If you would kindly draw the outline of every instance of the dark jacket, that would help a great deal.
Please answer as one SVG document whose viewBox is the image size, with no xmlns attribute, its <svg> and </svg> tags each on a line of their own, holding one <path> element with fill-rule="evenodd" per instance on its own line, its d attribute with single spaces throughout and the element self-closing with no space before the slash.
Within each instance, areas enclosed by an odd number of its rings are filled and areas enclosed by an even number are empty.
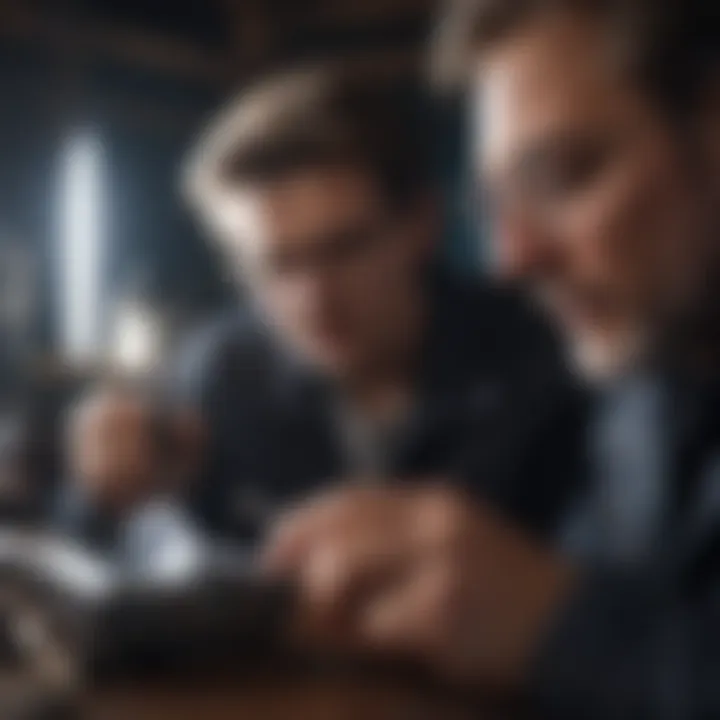
<svg viewBox="0 0 720 720">
<path fill-rule="evenodd" d="M 577 593 L 563 610 L 538 660 L 533 686 L 535 709 L 541 708 L 541 717 L 593 720 L 697 720 L 720 717 L 720 498 L 720 391 L 706 387 L 688 389 L 688 383 L 668 386 L 666 441 L 668 448 L 671 501 L 664 526 L 649 560 L 624 568 L 617 563 L 587 562 Z M 561 525 L 572 519 L 570 513 L 564 516 Z"/>
<path fill-rule="evenodd" d="M 565 490 L 566 471 L 574 444 L 564 437 L 552 445 L 543 432 L 559 423 L 558 388 L 566 382 L 550 333 L 516 296 L 444 275 L 432 283 L 432 310 L 417 385 L 417 404 L 411 422 L 392 447 L 392 476 L 399 480 L 439 476 L 450 478 L 489 499 L 530 529 L 541 533 L 550 527 Z M 174 387 L 202 411 L 211 434 L 208 462 L 187 503 L 197 521 L 211 534 L 234 539 L 252 537 L 277 508 L 347 475 L 330 406 L 330 392 L 323 383 L 295 365 L 274 344 L 260 324 L 248 317 L 231 317 L 208 329 L 190 344 Z M 109 541 L 111 523 L 72 495 L 59 516 L 62 526 L 87 538 Z"/>
</svg>

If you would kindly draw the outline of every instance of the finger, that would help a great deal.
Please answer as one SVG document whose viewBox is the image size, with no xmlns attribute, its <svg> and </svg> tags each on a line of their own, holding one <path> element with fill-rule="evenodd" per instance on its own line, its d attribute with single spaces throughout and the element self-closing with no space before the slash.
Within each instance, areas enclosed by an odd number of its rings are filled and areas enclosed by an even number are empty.
<svg viewBox="0 0 720 720">
<path fill-rule="evenodd" d="M 445 653 L 445 646 L 454 634 L 453 628 L 459 609 L 458 583 L 451 567 L 442 563 L 433 563 L 418 570 L 409 581 L 397 587 L 396 591 L 378 597 L 377 601 L 369 605 L 361 619 L 361 636 L 366 648 L 371 651 L 408 657 L 435 665 Z"/>
<path fill-rule="evenodd" d="M 290 511 L 286 511 L 275 520 L 266 537 L 260 555 L 260 566 L 263 571 L 272 575 L 285 575 L 294 573 L 302 559 L 306 554 L 312 540 L 313 535 L 317 530 L 314 519 L 317 512 L 310 506 L 306 505 Z"/>
<path fill-rule="evenodd" d="M 414 560 L 413 548 L 409 545 L 407 535 L 396 527 L 389 526 L 381 533 L 370 531 L 349 531 L 328 538 L 327 542 L 318 544 L 311 549 L 300 577 L 304 596 L 316 607 L 327 612 L 350 614 L 354 609 L 362 605 L 366 597 L 373 594 L 377 589 L 390 582 L 396 582 L 407 573 Z"/>
<path fill-rule="evenodd" d="M 391 516 L 397 512 L 397 491 L 387 488 L 382 489 L 351 487 L 347 486 L 321 496 L 304 505 L 281 516 L 269 533 L 260 561 L 266 571 L 276 574 L 286 573 L 295 571 L 311 547 L 318 543 L 326 543 L 335 532 L 351 531 L 355 528 L 368 529 L 398 520 Z"/>
<path fill-rule="evenodd" d="M 335 649 L 349 650 L 358 647 L 358 619 L 368 604 L 376 601 L 377 596 L 389 592 L 389 588 L 407 573 L 407 557 L 399 549 L 389 552 L 379 538 L 376 542 L 353 542 L 344 544 L 320 545 L 308 557 L 298 581 L 296 613 L 296 626 L 306 642 Z"/>
</svg>

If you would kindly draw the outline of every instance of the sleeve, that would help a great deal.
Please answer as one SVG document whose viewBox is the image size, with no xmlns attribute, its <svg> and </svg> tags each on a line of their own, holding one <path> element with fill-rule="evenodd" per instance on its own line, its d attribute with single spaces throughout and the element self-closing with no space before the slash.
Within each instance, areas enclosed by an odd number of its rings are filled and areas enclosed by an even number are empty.
<svg viewBox="0 0 720 720">
<path fill-rule="evenodd" d="M 257 438 L 265 428 L 264 413 L 274 378 L 272 371 L 274 360 L 262 330 L 246 315 L 223 322 L 190 341 L 176 363 L 165 394 L 175 403 L 199 412 L 205 428 L 203 462 L 182 500 L 187 516 L 195 523 L 197 530 L 218 543 L 230 538 L 237 543 L 253 543 L 262 530 L 265 516 L 250 509 L 246 514 L 239 512 L 235 499 L 246 482 L 250 507 L 255 496 L 255 475 L 248 467 L 253 464 L 248 458 L 254 455 Z"/>
<path fill-rule="evenodd" d="M 600 570 L 589 573 L 563 613 L 547 641 L 534 668 L 531 684 L 531 706 L 542 708 L 542 717 L 564 719 L 581 717 L 587 720 L 695 720 L 720 716 L 720 642 L 720 607 L 718 593 L 702 599 L 692 599 L 652 573 L 622 573 Z"/>
<path fill-rule="evenodd" d="M 455 470 L 456 476 L 470 493 L 490 502 L 497 510 L 524 529 L 542 538 L 551 537 L 568 504 L 578 492 L 585 474 L 584 436 L 586 429 L 586 413 L 585 398 L 571 386 L 555 382 L 544 387 L 528 389 L 516 386 L 504 394 L 484 412 L 477 412 Z"/>
<path fill-rule="evenodd" d="M 103 552 L 114 552 L 121 541 L 127 518 L 118 517 L 104 510 L 95 503 L 92 498 L 82 491 L 78 482 L 72 477 L 66 477 L 59 485 L 50 513 L 50 525 L 57 531 Z M 207 337 L 192 338 L 178 354 L 176 360 L 169 364 L 160 378 L 156 388 L 160 400 L 195 408 L 204 415 L 207 402 L 208 386 L 210 382 L 209 359 L 213 352 Z"/>
<path fill-rule="evenodd" d="M 117 519 L 94 504 L 91 498 L 81 491 L 77 482 L 71 477 L 67 477 L 60 483 L 51 512 L 50 524 L 53 530 L 83 543 L 101 552 L 108 553 L 112 552 L 115 546 L 119 529 L 119 524 Z"/>
</svg>

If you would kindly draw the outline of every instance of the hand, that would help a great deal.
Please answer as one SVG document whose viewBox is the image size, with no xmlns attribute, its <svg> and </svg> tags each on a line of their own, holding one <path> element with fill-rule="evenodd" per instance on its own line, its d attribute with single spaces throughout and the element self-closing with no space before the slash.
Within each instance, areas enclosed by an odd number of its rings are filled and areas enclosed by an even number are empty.
<svg viewBox="0 0 720 720">
<path fill-rule="evenodd" d="M 199 450 L 199 427 L 195 418 L 180 413 L 160 419 L 150 401 L 138 393 L 117 388 L 106 388 L 82 401 L 75 410 L 70 425 L 70 447 L 69 458 L 72 474 L 91 498 L 105 508 L 117 512 L 128 511 L 161 489 L 167 489 L 168 477 L 177 482 L 177 475 L 192 465 Z M 164 423 L 168 426 L 158 427 L 158 423 Z"/>
<path fill-rule="evenodd" d="M 293 579 L 299 587 L 297 629 L 301 641 L 335 650 L 387 654 L 421 661 L 445 678 L 503 688 L 518 687 L 537 647 L 573 582 L 574 572 L 569 566 L 494 515 L 489 508 L 471 501 L 450 487 L 404 487 L 339 490 L 296 510 L 278 524 L 266 547 L 263 561 L 268 571 Z"/>
</svg>

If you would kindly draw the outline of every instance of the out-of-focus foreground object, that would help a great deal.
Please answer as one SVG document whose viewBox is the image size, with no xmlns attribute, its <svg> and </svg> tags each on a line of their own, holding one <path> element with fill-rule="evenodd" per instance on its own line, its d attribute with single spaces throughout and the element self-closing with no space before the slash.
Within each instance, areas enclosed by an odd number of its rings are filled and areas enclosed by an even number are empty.
<svg viewBox="0 0 720 720">
<path fill-rule="evenodd" d="M 271 648 L 279 630 L 284 590 L 258 582 L 241 557 L 231 565 L 160 577 L 129 577 L 84 549 L 52 537 L 6 531 L 0 538 L 0 715 L 8 720 L 29 720 L 42 717 L 75 716 L 87 698 L 103 689 L 122 688 L 125 683 L 172 681 L 181 686 L 181 679 L 233 672 Z"/>
<path fill-rule="evenodd" d="M 401 716 L 421 720 L 468 720 L 476 716 L 465 700 L 399 670 L 377 673 L 359 666 L 311 662 L 286 652 L 282 619 L 288 614 L 289 589 L 261 583 L 242 558 L 184 575 L 130 577 L 81 547 L 51 537 L 7 531 L 0 536 L 0 716 L 5 720 L 37 720 L 48 718 L 103 720 L 163 720 L 251 718 L 284 718 L 322 720 L 393 720 Z"/>
</svg>

